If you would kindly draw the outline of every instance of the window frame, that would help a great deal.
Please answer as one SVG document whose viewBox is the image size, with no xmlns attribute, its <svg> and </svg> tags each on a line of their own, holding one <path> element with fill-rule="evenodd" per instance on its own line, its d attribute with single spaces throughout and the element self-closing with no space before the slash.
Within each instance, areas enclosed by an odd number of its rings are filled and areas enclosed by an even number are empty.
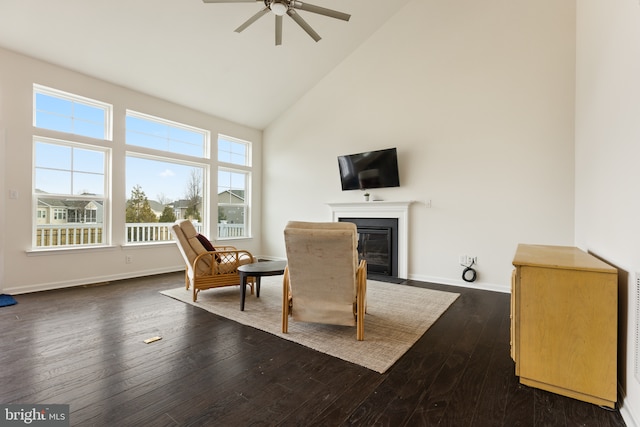
<svg viewBox="0 0 640 427">
<path fill-rule="evenodd" d="M 178 156 L 183 156 L 196 159 L 210 159 L 211 147 L 211 133 L 209 130 L 200 128 L 171 120 L 129 109 L 125 111 L 125 144 L 128 151 L 138 151 L 151 150 L 155 152 L 162 153 L 167 157 Z M 130 117 L 155 123 L 165 126 L 172 127 L 194 133 L 201 134 L 203 138 L 203 151 L 202 156 L 196 156 L 179 152 L 166 150 L 156 147 L 150 147 L 132 144 L 129 143 L 126 136 L 128 132 L 126 125 L 126 119 Z"/>
<path fill-rule="evenodd" d="M 33 84 L 33 99 L 32 118 L 33 122 L 32 124 L 35 129 L 43 130 L 51 132 L 59 132 L 84 138 L 88 138 L 109 141 L 113 141 L 113 107 L 111 104 L 86 97 L 74 94 L 60 90 L 37 84 Z M 78 133 L 72 132 L 68 132 L 37 126 L 37 94 L 49 96 L 103 110 L 104 118 L 104 138 L 96 138 Z"/>
<path fill-rule="evenodd" d="M 172 163 L 183 166 L 202 168 L 202 212 L 200 212 L 202 220 L 200 227 L 203 233 L 209 235 L 210 225 L 211 196 L 209 195 L 211 186 L 211 134 L 209 130 L 170 120 L 133 110 L 127 109 L 125 119 L 125 134 L 126 136 L 126 118 L 130 116 L 135 118 L 173 127 L 197 133 L 203 135 L 203 153 L 200 157 L 182 153 L 128 143 L 125 137 L 124 146 L 125 181 L 127 181 L 126 172 L 127 158 L 132 157 L 145 160 Z M 125 217 L 124 224 L 125 228 L 124 241 L 123 245 L 127 246 L 136 245 L 164 245 L 168 241 L 129 241 L 127 228 L 128 224 Z M 129 198 L 131 194 L 125 194 L 125 201 Z"/>
<path fill-rule="evenodd" d="M 253 158 L 252 154 L 253 150 L 252 143 L 249 141 L 244 140 L 224 134 L 218 134 L 217 142 L 216 159 L 219 164 L 232 165 L 235 167 L 243 167 L 252 168 L 252 162 Z M 246 153 L 245 160 L 246 160 L 244 164 L 231 162 L 226 162 L 219 159 L 220 153 L 220 140 L 222 139 L 226 140 L 232 143 L 244 145 L 246 146 Z"/>
<path fill-rule="evenodd" d="M 215 187 L 216 189 L 216 230 L 215 234 L 217 240 L 225 240 L 248 239 L 253 238 L 252 229 L 251 212 L 253 167 L 252 165 L 253 149 L 253 142 L 230 136 L 223 134 L 218 134 L 216 150 L 216 158 L 217 162 Z M 218 181 L 218 174 L 220 171 L 243 174 L 245 177 L 245 187 L 244 204 L 240 205 L 227 203 L 221 203 L 219 199 L 219 193 L 220 184 Z M 237 207 L 244 206 L 244 218 L 245 236 L 240 236 L 222 237 L 218 235 L 219 226 L 218 225 L 218 213 L 220 207 Z M 224 139 L 233 143 L 238 143 L 246 145 L 246 164 L 229 163 L 219 160 L 220 139 Z"/>
<path fill-rule="evenodd" d="M 32 168 L 32 245 L 31 251 L 50 251 L 74 249 L 84 249 L 110 246 L 112 239 L 110 224 L 111 224 L 111 176 L 112 148 L 98 145 L 77 142 L 34 135 L 32 142 L 33 151 Z M 36 159 L 37 154 L 36 147 L 38 143 L 102 152 L 104 156 L 103 171 L 103 194 L 94 195 L 88 194 L 48 193 L 37 193 L 36 170 L 37 172 Z M 76 201 L 99 202 L 103 205 L 102 242 L 98 243 L 93 243 L 38 246 L 38 226 L 47 225 L 55 225 L 56 221 L 63 220 L 70 224 L 81 224 L 77 222 L 68 222 L 69 214 L 68 209 L 54 207 L 50 213 L 45 213 L 44 219 L 49 218 L 49 224 L 41 224 L 37 221 L 41 218 L 39 214 L 40 208 L 38 202 L 40 198 L 44 199 L 66 201 L 70 199 Z M 96 222 L 86 224 L 99 224 Z"/>
</svg>

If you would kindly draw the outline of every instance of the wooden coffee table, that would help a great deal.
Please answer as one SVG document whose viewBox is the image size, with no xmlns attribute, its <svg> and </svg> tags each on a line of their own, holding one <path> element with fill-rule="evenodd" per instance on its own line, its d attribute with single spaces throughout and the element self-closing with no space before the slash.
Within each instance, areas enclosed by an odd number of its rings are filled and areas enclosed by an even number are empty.
<svg viewBox="0 0 640 427">
<path fill-rule="evenodd" d="M 255 277 L 256 283 L 256 295 L 259 299 L 260 293 L 260 283 L 261 277 L 266 276 L 283 275 L 288 261 L 263 261 L 242 265 L 238 267 L 238 271 L 241 281 L 241 306 L 240 304 L 241 311 L 244 311 L 247 277 Z"/>
</svg>

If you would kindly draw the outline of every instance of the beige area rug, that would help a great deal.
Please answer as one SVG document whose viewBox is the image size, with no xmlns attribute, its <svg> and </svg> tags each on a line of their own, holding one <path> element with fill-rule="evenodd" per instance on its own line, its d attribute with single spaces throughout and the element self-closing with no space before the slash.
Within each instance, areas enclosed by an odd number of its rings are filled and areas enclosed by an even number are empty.
<svg viewBox="0 0 640 427">
<path fill-rule="evenodd" d="M 460 294 L 368 280 L 367 291 L 367 312 L 364 323 L 365 331 L 364 341 L 356 341 L 356 327 L 326 325 L 289 321 L 289 334 L 281 333 L 282 276 L 262 277 L 260 298 L 247 292 L 244 312 L 240 311 L 240 291 L 238 287 L 219 288 L 200 292 L 196 304 L 192 300 L 192 293 L 183 287 L 160 292 L 165 295 L 235 321 L 270 333 L 280 337 L 381 373 L 389 369 L 428 329 L 456 299 Z"/>
</svg>

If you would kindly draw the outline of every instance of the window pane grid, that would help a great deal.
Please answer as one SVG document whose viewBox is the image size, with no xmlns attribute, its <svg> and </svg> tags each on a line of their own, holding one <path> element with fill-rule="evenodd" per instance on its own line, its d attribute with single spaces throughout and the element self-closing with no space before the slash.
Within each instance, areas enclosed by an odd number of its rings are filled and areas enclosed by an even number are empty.
<svg viewBox="0 0 640 427">
<path fill-rule="evenodd" d="M 40 128 L 80 135 L 98 139 L 111 140 L 111 105 L 40 86 L 34 84 L 34 126 Z"/>
<path fill-rule="evenodd" d="M 108 242 L 105 225 L 105 221 L 107 201 L 105 197 L 107 184 L 107 159 L 108 149 L 86 146 L 71 142 L 37 137 L 34 141 L 34 197 L 36 204 L 34 215 L 35 229 L 33 237 L 33 247 L 40 249 L 52 249 L 60 247 L 77 247 L 103 245 Z"/>
<path fill-rule="evenodd" d="M 173 153 L 202 158 L 208 157 L 207 152 L 209 133 L 208 131 L 153 117 L 144 115 L 140 113 L 128 112 L 126 119 L 126 140 L 128 145 L 138 146 Z"/>
<path fill-rule="evenodd" d="M 103 151 L 92 150 L 37 140 L 35 144 L 35 156 L 36 160 L 35 171 L 35 190 L 46 193 L 72 195 L 77 194 L 92 194 L 102 196 L 105 192 L 105 155 Z M 92 164 L 88 165 L 82 161 L 88 158 L 92 159 Z M 74 166 L 78 163 L 78 169 Z"/>
<path fill-rule="evenodd" d="M 249 172 L 231 170 L 222 168 L 219 168 L 218 173 L 218 238 L 248 237 L 248 218 L 247 187 L 250 176 Z"/>
<path fill-rule="evenodd" d="M 232 137 L 219 135 L 217 163 L 210 155 L 210 131 L 131 111 L 126 111 L 125 122 L 127 210 L 125 243 L 150 243 L 162 240 L 171 240 L 170 226 L 176 219 L 187 218 L 194 222 L 198 231 L 206 233 L 208 229 L 205 224 L 210 217 L 208 200 L 214 199 L 210 179 L 210 168 L 218 166 L 218 216 L 217 237 L 222 238 L 249 237 L 249 184 L 251 180 L 251 143 Z M 113 108 L 110 104 L 33 84 L 33 124 L 36 128 L 68 133 L 67 141 L 51 138 L 52 134 L 34 135 L 33 196 L 35 207 L 32 212 L 34 249 L 53 249 L 60 246 L 104 245 L 111 242 L 109 227 L 111 201 L 107 198 L 111 184 L 110 168 L 112 151 L 101 143 L 93 143 L 84 139 L 73 139 L 73 135 L 111 141 Z M 148 215 L 149 224 L 129 220 L 131 205 Z M 142 197 L 132 204 L 136 190 Z M 175 192 L 175 181 L 183 188 Z M 211 236 L 215 239 L 216 233 L 211 229 Z"/>
<path fill-rule="evenodd" d="M 237 165 L 250 166 L 249 154 L 250 146 L 248 142 L 225 136 L 219 134 L 218 139 L 218 161 Z"/>
</svg>

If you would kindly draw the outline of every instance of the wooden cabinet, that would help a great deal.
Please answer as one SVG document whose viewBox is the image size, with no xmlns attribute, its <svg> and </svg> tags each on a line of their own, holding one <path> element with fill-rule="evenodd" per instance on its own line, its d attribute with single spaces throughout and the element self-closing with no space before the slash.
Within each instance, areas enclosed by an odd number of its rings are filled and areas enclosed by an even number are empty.
<svg viewBox="0 0 640 427">
<path fill-rule="evenodd" d="M 574 247 L 527 245 L 520 244 L 513 260 L 515 268 L 512 276 L 511 311 L 511 356 L 515 362 L 516 374 L 523 384 L 600 405 L 614 407 L 617 400 L 617 270 L 600 260 Z"/>
</svg>

